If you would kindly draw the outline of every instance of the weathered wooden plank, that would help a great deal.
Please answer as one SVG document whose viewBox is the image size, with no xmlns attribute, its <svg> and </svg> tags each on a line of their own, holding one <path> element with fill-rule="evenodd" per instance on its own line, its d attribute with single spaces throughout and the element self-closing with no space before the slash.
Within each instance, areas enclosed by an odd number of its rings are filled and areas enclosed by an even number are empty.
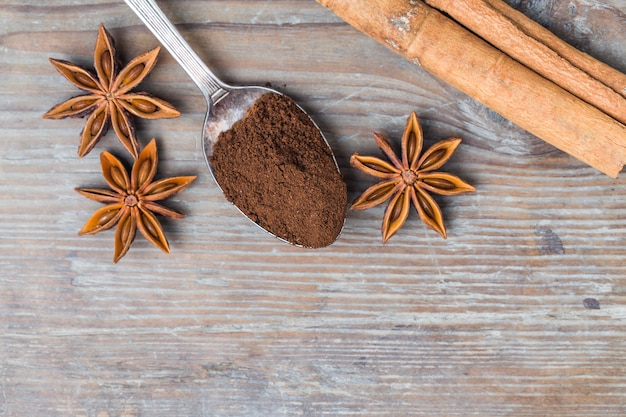
<svg viewBox="0 0 626 417">
<path fill-rule="evenodd" d="M 198 90 L 166 52 L 143 86 L 174 103 L 184 113 L 179 119 L 139 122 L 141 142 L 156 136 L 162 152 L 159 175 L 199 175 L 193 186 L 167 203 L 188 214 L 185 219 L 164 223 L 173 253 L 167 256 L 140 237 L 118 265 L 113 265 L 113 233 L 78 238 L 77 231 L 99 205 L 76 194 L 73 187 L 103 186 L 97 155 L 105 149 L 124 155 L 112 132 L 84 159 L 75 157 L 82 120 L 46 121 L 40 116 L 53 105 L 79 92 L 57 74 L 46 58 L 57 57 L 89 65 L 98 24 L 103 21 L 116 38 L 125 60 L 158 44 L 121 1 L 0 2 L 0 388 L 0 416 L 338 416 L 342 415 L 625 416 L 625 389 L 626 250 L 625 179 L 612 180 L 538 140 L 354 30 L 312 0 L 158 1 L 205 60 L 226 80 L 242 84 L 270 84 L 296 98 L 324 129 L 337 155 L 353 199 L 373 181 L 348 167 L 350 153 L 377 153 L 370 131 L 376 130 L 398 143 L 407 114 L 415 110 L 423 121 L 427 144 L 449 136 L 462 136 L 463 143 L 447 167 L 477 187 L 475 194 L 440 199 L 450 236 L 445 241 L 424 227 L 413 213 L 404 228 L 384 246 L 379 243 L 383 207 L 349 214 L 338 243 L 319 251 L 303 250 L 278 242 L 254 227 L 224 200 L 204 167 L 200 134 L 205 108 Z M 559 32 L 560 36 L 625 71 L 626 7 L 620 0 L 509 2 Z"/>
</svg>

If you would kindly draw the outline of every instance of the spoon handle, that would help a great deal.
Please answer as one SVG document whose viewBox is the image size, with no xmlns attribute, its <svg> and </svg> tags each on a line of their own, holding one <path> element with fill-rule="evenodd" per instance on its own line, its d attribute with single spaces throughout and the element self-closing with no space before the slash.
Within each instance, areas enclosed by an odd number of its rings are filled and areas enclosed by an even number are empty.
<svg viewBox="0 0 626 417">
<path fill-rule="evenodd" d="M 154 0 L 124 0 L 127 4 L 136 14 L 153 34 L 162 44 L 176 60 L 200 89 L 210 106 L 225 94 L 227 88 L 209 69 L 184 39 L 179 32 L 163 13 Z"/>
</svg>

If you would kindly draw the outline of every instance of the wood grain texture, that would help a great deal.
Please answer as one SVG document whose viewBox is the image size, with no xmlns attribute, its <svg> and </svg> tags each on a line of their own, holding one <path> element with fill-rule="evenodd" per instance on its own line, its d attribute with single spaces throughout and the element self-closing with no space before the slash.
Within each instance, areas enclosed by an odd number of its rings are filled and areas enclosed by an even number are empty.
<svg viewBox="0 0 626 417">
<path fill-rule="evenodd" d="M 99 204 L 78 196 L 73 187 L 103 186 L 97 156 L 105 150 L 125 155 L 111 132 L 83 160 L 75 156 L 83 120 L 44 120 L 40 116 L 52 106 L 78 92 L 49 65 L 48 56 L 88 65 L 100 21 L 115 35 L 125 61 L 158 44 L 121 0 L 0 1 L 0 398 L 0 416 L 395 416 L 626 416 L 626 264 L 626 179 L 610 179 L 537 139 L 348 26 L 313 0 L 198 0 L 158 2 L 216 74 L 235 84 L 270 84 L 295 98 L 324 130 L 337 155 L 352 199 L 374 181 L 348 167 L 351 153 L 378 154 L 370 131 L 379 131 L 397 145 L 408 113 L 415 110 L 422 120 L 427 144 L 453 135 L 464 140 L 446 168 L 477 187 L 477 193 L 440 199 L 448 231 L 447 241 L 425 227 L 413 212 L 404 228 L 384 246 L 379 243 L 383 207 L 348 214 L 343 233 L 335 244 L 322 250 L 302 250 L 280 242 L 261 232 L 225 201 L 204 166 L 200 135 L 205 109 L 199 91 L 166 51 L 142 87 L 175 104 L 182 113 L 179 119 L 139 122 L 139 139 L 144 146 L 154 135 L 162 152 L 158 176 L 199 175 L 197 182 L 167 203 L 187 214 L 185 219 L 164 223 L 173 253 L 166 256 L 140 236 L 121 263 L 113 266 L 113 232 L 79 238 L 76 233 Z M 622 0 L 512 1 L 508 2 L 580 48 L 625 72 L 626 68 L 626 6 Z"/>
</svg>

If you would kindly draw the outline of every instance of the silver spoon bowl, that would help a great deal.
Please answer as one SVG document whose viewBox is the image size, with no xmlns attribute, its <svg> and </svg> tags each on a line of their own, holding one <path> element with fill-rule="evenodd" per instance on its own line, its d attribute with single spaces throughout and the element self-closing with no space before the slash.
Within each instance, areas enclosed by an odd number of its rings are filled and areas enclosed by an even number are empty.
<svg viewBox="0 0 626 417">
<path fill-rule="evenodd" d="M 191 48 L 174 26 L 163 13 L 153 0 L 124 0 L 154 35 L 176 60 L 200 89 L 207 102 L 207 110 L 202 137 L 204 154 L 207 165 L 217 185 L 219 184 L 215 177 L 211 160 L 214 144 L 218 141 L 219 134 L 230 129 L 234 123 L 242 119 L 248 111 L 261 96 L 268 93 L 283 94 L 270 88 L 255 86 L 231 86 L 218 79 Z M 281 240 L 286 240 L 274 234 L 253 221 L 258 226 L 267 232 Z M 332 156 L 332 151 L 321 130 L 321 135 Z M 337 162 L 333 155 L 335 168 L 340 172 Z M 305 114 L 305 110 L 299 109 Z M 311 120 L 318 129 L 317 125 Z"/>
</svg>

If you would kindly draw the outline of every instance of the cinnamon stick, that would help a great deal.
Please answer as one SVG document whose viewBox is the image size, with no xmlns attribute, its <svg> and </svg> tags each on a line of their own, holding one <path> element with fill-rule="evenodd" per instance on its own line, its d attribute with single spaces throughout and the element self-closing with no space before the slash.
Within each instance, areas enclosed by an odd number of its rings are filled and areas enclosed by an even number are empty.
<svg viewBox="0 0 626 417">
<path fill-rule="evenodd" d="M 351 25 L 485 105 L 522 128 L 613 178 L 617 177 L 626 159 L 626 126 L 523 65 L 486 42 L 448 17 L 419 0 L 317 0 Z"/>
<path fill-rule="evenodd" d="M 553 44 L 547 30 L 531 24 L 532 19 L 516 15 L 513 20 L 509 16 L 513 14 L 510 7 L 500 0 L 424 0 L 427 4 L 449 15 L 455 20 L 503 52 L 585 101 L 621 122 L 626 124 L 626 99 L 602 81 L 605 76 L 609 85 L 616 78 L 615 74 L 624 76 L 617 70 L 610 71 L 611 78 L 606 74 L 593 70 L 602 68 L 599 62 L 591 68 L 595 76 L 580 68 L 548 45 Z M 559 42 L 554 45 L 560 52 L 575 50 L 569 55 L 572 59 L 577 58 L 583 53 L 572 47 L 565 47 Z M 585 62 L 592 63 L 594 59 L 587 55 Z"/>
<path fill-rule="evenodd" d="M 623 73 L 577 49 L 561 39 L 548 30 L 519 11 L 511 7 L 502 0 L 486 0 L 492 7 L 517 24 L 525 31 L 536 39 L 544 44 L 577 67 L 601 81 L 618 93 L 626 97 L 626 74 Z"/>
</svg>

